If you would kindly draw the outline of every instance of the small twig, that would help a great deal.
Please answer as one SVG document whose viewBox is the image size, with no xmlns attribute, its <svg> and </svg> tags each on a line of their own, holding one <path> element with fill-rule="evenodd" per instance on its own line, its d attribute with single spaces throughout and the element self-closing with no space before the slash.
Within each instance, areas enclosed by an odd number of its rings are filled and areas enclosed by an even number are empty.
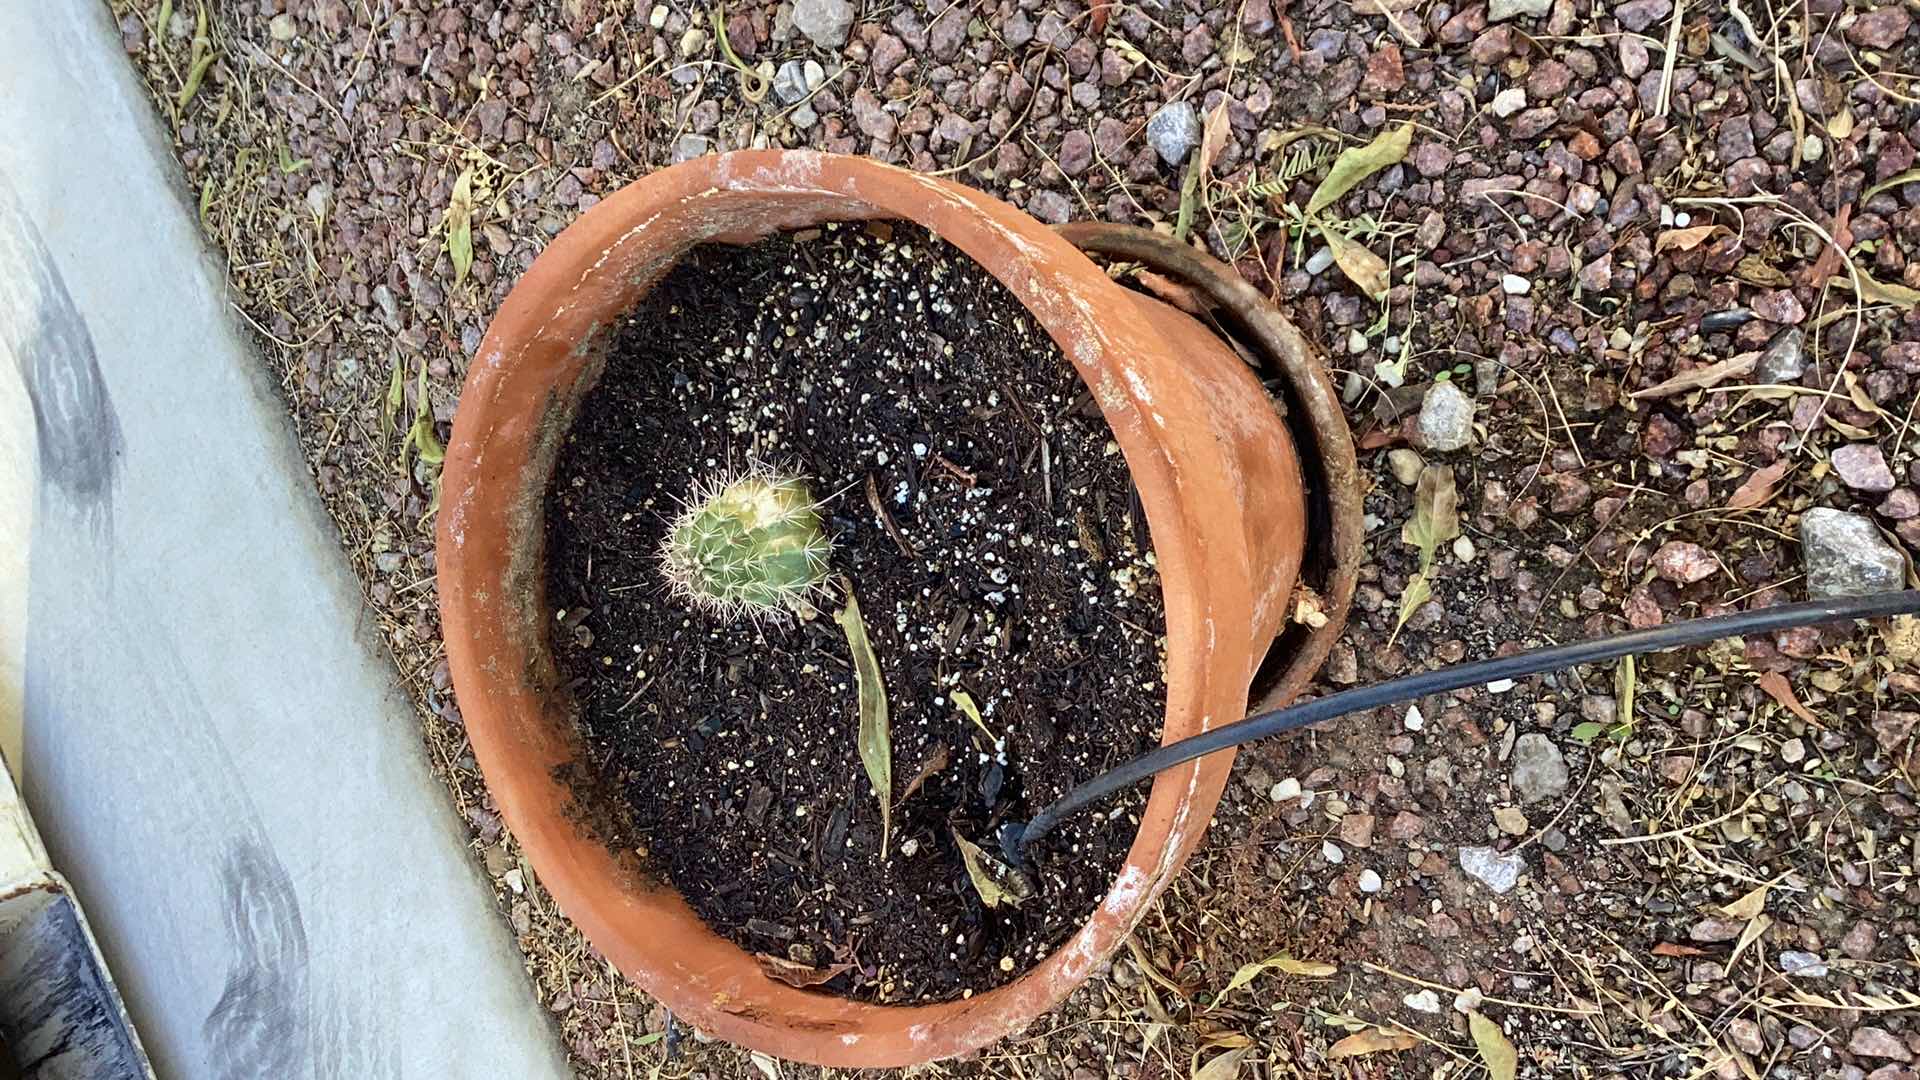
<svg viewBox="0 0 1920 1080">
<path fill-rule="evenodd" d="M 906 540 L 887 510 L 878 489 L 874 474 L 869 473 L 866 482 L 866 494 L 870 507 L 886 531 L 903 555 L 913 558 L 916 553 Z"/>
<path fill-rule="evenodd" d="M 1681 30 L 1685 11 L 1685 0 L 1675 0 L 1663 60 L 1661 82 L 1655 116 L 1665 118 L 1669 111 Z"/>
</svg>

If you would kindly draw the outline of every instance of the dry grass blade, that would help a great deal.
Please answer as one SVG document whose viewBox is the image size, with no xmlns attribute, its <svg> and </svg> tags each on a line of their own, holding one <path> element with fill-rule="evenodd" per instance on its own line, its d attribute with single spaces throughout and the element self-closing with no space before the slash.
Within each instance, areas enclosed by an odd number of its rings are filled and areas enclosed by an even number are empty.
<svg viewBox="0 0 1920 1080">
<path fill-rule="evenodd" d="M 1910 183 L 1920 182 L 1920 167 L 1913 167 L 1891 176 L 1867 189 L 1860 197 L 1859 201 L 1864 203 L 1883 191 Z"/>
<path fill-rule="evenodd" d="M 1500 1025 L 1476 1011 L 1467 1013 L 1471 1034 L 1493 1080 L 1514 1080 L 1517 1072 L 1517 1051 L 1501 1030 Z"/>
<path fill-rule="evenodd" d="M 1305 211 L 1310 216 L 1333 204 L 1371 175 L 1402 161 L 1410 148 L 1413 124 L 1405 123 L 1378 136 L 1368 144 L 1343 151 L 1311 197 Z"/>
<path fill-rule="evenodd" d="M 855 666 L 859 713 L 858 752 L 881 807 L 882 825 L 881 855 L 885 857 L 889 842 L 892 793 L 892 761 L 887 698 L 877 658 L 872 649 L 851 582 L 845 581 L 846 605 L 835 614 L 835 620 L 843 629 Z"/>
<path fill-rule="evenodd" d="M 1709 388 L 1733 378 L 1745 376 L 1754 370 L 1759 357 L 1757 352 L 1740 354 L 1713 364 L 1693 369 L 1646 388 L 1632 392 L 1629 396 L 1635 399 L 1662 398 L 1689 391 Z"/>
</svg>

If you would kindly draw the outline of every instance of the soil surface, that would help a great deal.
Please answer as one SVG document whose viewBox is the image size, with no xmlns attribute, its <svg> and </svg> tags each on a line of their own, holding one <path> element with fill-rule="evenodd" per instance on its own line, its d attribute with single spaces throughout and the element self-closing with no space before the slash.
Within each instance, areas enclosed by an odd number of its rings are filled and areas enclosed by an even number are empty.
<svg viewBox="0 0 1920 1080">
<path fill-rule="evenodd" d="M 560 458 L 548 502 L 549 601 L 556 611 L 555 650 L 571 683 L 601 780 L 622 792 L 635 834 L 612 842 L 644 850 L 708 923 L 743 947 L 834 976 L 826 988 L 883 1001 L 946 1000 L 1007 982 L 1064 941 L 1103 898 L 1133 839 L 1144 790 L 1067 825 L 1034 860 L 1039 894 L 1018 908 L 987 909 L 969 880 L 953 832 L 991 849 L 1001 820 L 1022 820 L 1075 785 L 1153 745 L 1164 711 L 1161 595 L 1125 462 L 1078 375 L 1012 296 L 980 266 L 917 226 L 879 222 L 776 237 L 749 248 L 702 247 L 668 275 L 617 330 L 601 380 L 586 398 Z M 730 621 L 701 613 L 663 587 L 660 543 L 695 482 L 738 472 L 749 460 L 809 480 L 833 545 L 832 569 L 852 582 L 887 687 L 896 796 L 889 850 L 882 852 L 882 814 L 857 752 L 858 703 L 849 645 L 832 617 Z"/>
</svg>

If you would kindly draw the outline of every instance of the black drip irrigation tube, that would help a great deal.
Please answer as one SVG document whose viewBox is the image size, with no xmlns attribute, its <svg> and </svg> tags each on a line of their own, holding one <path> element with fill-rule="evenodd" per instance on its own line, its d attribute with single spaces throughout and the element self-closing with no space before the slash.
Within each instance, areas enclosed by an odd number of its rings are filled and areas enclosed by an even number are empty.
<svg viewBox="0 0 1920 1080">
<path fill-rule="evenodd" d="M 1575 666 L 1726 638 L 1832 622 L 1920 612 L 1920 590 L 1908 590 L 1772 606 L 1734 614 L 1680 621 L 1657 627 L 1523 652 L 1509 657 L 1466 662 L 1345 691 L 1265 712 L 1163 746 L 1099 775 L 1041 810 L 1029 823 L 1006 822 L 998 833 L 1003 850 L 1012 866 L 1023 866 L 1025 849 L 1064 821 L 1092 804 L 1170 768 L 1243 743 L 1287 733 L 1348 714 L 1470 686 L 1562 670 Z"/>
</svg>

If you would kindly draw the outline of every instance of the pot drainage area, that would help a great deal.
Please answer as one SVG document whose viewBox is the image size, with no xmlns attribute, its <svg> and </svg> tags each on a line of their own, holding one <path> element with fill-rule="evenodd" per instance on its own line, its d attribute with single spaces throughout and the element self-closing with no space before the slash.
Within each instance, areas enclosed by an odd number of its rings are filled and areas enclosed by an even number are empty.
<svg viewBox="0 0 1920 1080">
<path fill-rule="evenodd" d="M 552 641 L 599 772 L 568 779 L 619 811 L 632 831 L 613 846 L 639 850 L 713 928 L 759 956 L 770 975 L 868 1001 L 951 1001 L 1008 982 L 1071 936 L 1109 888 L 1136 831 L 1144 789 L 1067 826 L 1033 857 L 1030 903 L 976 886 L 962 843 L 994 847 L 993 831 L 1154 744 L 1164 711 L 1162 603 L 1146 527 L 1121 453 L 1090 395 L 1051 339 L 986 270 L 916 225 L 880 222 L 806 230 L 745 247 L 699 247 L 666 276 L 614 334 L 598 385 L 586 395 L 557 465 L 548 500 L 548 600 L 554 610 Z M 661 550 L 701 494 L 774 478 L 805 485 L 838 595 L 810 594 L 812 611 L 720 609 L 673 579 Z M 828 611 L 850 585 L 885 691 L 894 807 L 886 822 L 862 758 L 860 687 L 849 639 Z"/>
</svg>

